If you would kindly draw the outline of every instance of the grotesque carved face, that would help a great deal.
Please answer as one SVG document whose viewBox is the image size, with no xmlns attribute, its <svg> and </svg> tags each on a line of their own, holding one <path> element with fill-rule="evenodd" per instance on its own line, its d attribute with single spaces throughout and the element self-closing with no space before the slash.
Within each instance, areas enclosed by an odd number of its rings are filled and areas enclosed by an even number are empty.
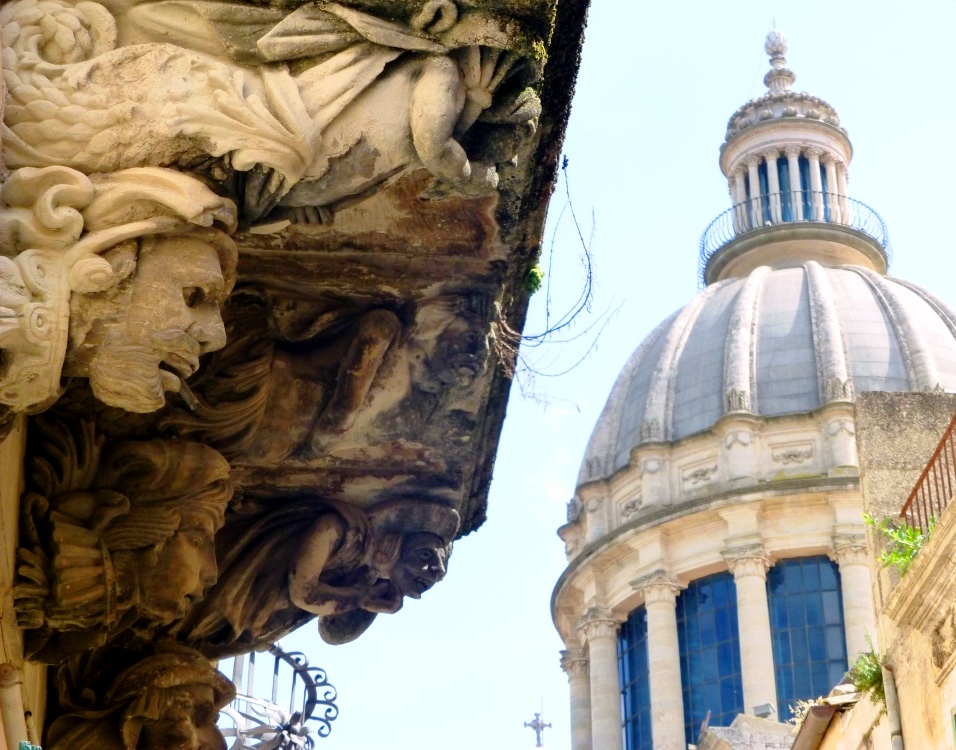
<svg viewBox="0 0 956 750">
<path fill-rule="evenodd" d="M 215 555 L 214 536 L 221 523 L 209 513 L 184 513 L 182 523 L 176 532 L 160 549 L 155 564 L 142 566 L 140 570 L 140 612 L 160 624 L 165 624 L 184 616 L 190 605 L 202 599 L 207 589 L 213 585 L 217 578 L 217 566 Z"/>
<path fill-rule="evenodd" d="M 226 741 L 216 726 L 218 715 L 214 691 L 210 686 L 195 685 L 167 691 L 167 704 L 158 719 L 144 723 L 136 745 L 137 750 L 226 750 Z"/>
<path fill-rule="evenodd" d="M 126 282 L 124 292 L 112 295 L 101 317 L 93 321 L 83 343 L 84 352 L 79 363 L 65 369 L 70 375 L 87 375 L 95 396 L 105 403 L 138 413 L 156 411 L 165 404 L 165 391 L 179 391 L 182 381 L 198 369 L 200 355 L 223 348 L 226 342 L 225 329 L 219 310 L 226 288 L 217 250 L 204 238 L 192 236 L 143 237 L 134 276 Z"/>
<path fill-rule="evenodd" d="M 390 578 L 402 595 L 418 599 L 424 591 L 428 590 L 437 582 L 443 578 L 446 572 L 447 550 L 443 541 L 439 536 L 428 532 L 419 532 L 407 535 L 404 539 L 400 557 L 390 571 Z"/>
</svg>

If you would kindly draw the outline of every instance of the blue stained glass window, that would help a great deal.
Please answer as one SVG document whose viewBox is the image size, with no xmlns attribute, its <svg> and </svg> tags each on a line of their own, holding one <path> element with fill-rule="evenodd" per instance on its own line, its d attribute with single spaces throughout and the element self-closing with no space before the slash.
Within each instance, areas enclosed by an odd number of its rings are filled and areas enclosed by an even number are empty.
<svg viewBox="0 0 956 750">
<path fill-rule="evenodd" d="M 696 743 L 702 721 L 711 712 L 710 725 L 729 726 L 738 713 L 744 711 L 736 604 L 736 590 L 732 574 L 726 572 L 693 581 L 677 599 L 677 615 L 680 650 L 686 738 L 689 744 Z"/>
<path fill-rule="evenodd" d="M 618 652 L 620 675 L 620 683 L 622 687 L 622 713 L 624 724 L 625 746 L 627 750 L 652 750 L 649 673 L 647 641 L 647 622 L 646 609 L 642 606 L 633 612 L 621 628 L 618 640 Z"/>
<path fill-rule="evenodd" d="M 841 593 L 838 567 L 824 556 L 782 560 L 769 570 L 767 582 L 780 721 L 785 721 L 792 716 L 792 706 L 799 700 L 809 700 L 827 694 L 840 680 L 847 669 L 847 658 Z"/>
</svg>

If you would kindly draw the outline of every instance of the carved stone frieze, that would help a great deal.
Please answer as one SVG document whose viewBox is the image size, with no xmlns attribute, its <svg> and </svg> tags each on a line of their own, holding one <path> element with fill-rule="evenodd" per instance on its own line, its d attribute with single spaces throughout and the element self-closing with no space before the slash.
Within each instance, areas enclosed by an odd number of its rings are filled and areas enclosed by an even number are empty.
<svg viewBox="0 0 956 750">
<path fill-rule="evenodd" d="M 88 173 L 113 172 L 137 166 L 171 166 L 199 170 L 241 199 L 245 216 L 252 221 L 263 217 L 280 201 L 289 206 L 314 209 L 298 213 L 303 220 L 329 221 L 335 206 L 359 200 L 415 169 L 423 168 L 466 195 L 497 187 L 496 162 L 508 162 L 516 153 L 515 137 L 532 135 L 542 108 L 530 84 L 540 72 L 525 52 L 513 49 L 516 24 L 474 8 L 461 8 L 451 0 L 428 3 L 410 18 L 386 19 L 339 3 L 305 4 L 293 10 L 198 0 L 122 3 L 119 25 L 103 4 L 20 0 L 5 5 L 0 20 L 6 28 L 4 65 L 9 97 L 2 138 L 8 167 L 63 165 Z M 470 159 L 460 140 L 479 123 L 477 154 Z"/>
<path fill-rule="evenodd" d="M 165 405 L 165 391 L 174 391 L 199 367 L 199 357 L 226 344 L 219 308 L 235 281 L 236 248 L 225 232 L 235 229 L 235 206 L 188 176 L 167 169 L 137 169 L 89 178 L 69 168 L 18 169 L 7 178 L 0 192 L 6 206 L 0 213 L 0 235 L 9 257 L 0 257 L 0 403 L 13 411 L 37 412 L 51 405 L 62 393 L 61 376 L 88 378 L 95 396 L 105 403 L 134 412 L 153 412 Z"/>
<path fill-rule="evenodd" d="M 813 460 L 814 456 L 814 449 L 812 443 L 801 443 L 792 445 L 772 446 L 771 451 L 771 457 L 773 462 L 784 466 L 805 464 Z"/>
<path fill-rule="evenodd" d="M 20 626 L 25 630 L 26 654 L 34 660 L 53 663 L 116 638 L 144 638 L 185 615 L 191 604 L 201 599 L 218 575 L 213 537 L 222 526 L 232 491 L 227 462 L 211 448 L 195 443 L 159 441 L 126 441 L 105 445 L 88 422 L 73 424 L 34 422 L 42 446 L 34 455 L 33 478 L 21 504 L 21 534 L 14 594 Z"/>
<path fill-rule="evenodd" d="M 211 657 L 230 655 L 271 643 L 319 615 L 319 634 L 329 643 L 351 642 L 368 628 L 378 613 L 398 612 L 405 597 L 417 598 L 443 577 L 459 523 L 459 515 L 445 504 L 417 499 L 387 501 L 366 512 L 346 504 L 314 499 L 295 502 L 251 516 L 230 515 L 217 539 L 218 581 L 182 622 L 172 629 L 179 639 Z"/>
</svg>

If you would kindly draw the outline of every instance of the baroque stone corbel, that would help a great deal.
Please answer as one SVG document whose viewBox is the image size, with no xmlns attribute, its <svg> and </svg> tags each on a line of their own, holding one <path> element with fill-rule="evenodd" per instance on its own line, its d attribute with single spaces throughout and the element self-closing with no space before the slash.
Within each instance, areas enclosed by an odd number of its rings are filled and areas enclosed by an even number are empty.
<svg viewBox="0 0 956 750">
<path fill-rule="evenodd" d="M 165 404 L 164 391 L 174 391 L 198 366 L 198 355 L 224 346 L 225 338 L 218 307 L 235 280 L 236 248 L 224 231 L 235 229 L 235 207 L 191 177 L 168 169 L 144 168 L 90 178 L 66 167 L 22 168 L 9 175 L 0 194 L 6 206 L 0 213 L 0 239 L 12 257 L 0 257 L 0 346 L 4 353 L 0 375 L 0 404 L 14 412 L 39 412 L 59 398 L 63 374 L 89 378 L 94 395 L 107 404 L 136 412 L 154 411 Z"/>
</svg>

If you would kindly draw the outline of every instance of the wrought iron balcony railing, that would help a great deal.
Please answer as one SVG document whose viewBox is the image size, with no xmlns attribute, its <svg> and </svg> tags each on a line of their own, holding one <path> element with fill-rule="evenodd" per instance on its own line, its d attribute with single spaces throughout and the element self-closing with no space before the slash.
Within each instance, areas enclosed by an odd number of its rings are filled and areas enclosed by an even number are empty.
<svg viewBox="0 0 956 750">
<path fill-rule="evenodd" d="M 865 204 L 849 197 L 832 193 L 804 191 L 785 191 L 752 198 L 736 205 L 717 216 L 705 229 L 700 239 L 699 274 L 701 285 L 705 285 L 705 270 L 709 261 L 718 250 L 738 237 L 768 226 L 805 223 L 828 223 L 842 225 L 863 233 L 877 242 L 884 252 L 888 266 L 891 260 L 891 247 L 885 223 L 877 212 Z"/>
<path fill-rule="evenodd" d="M 918 529 L 924 534 L 929 532 L 931 524 L 939 519 L 956 492 L 956 439 L 953 434 L 956 427 L 956 416 L 955 414 L 932 456 L 920 476 L 901 510 L 900 517 L 908 525 Z"/>
<path fill-rule="evenodd" d="M 220 663 L 220 670 L 226 672 L 231 667 L 231 678 L 237 689 L 237 698 L 221 712 L 220 730 L 230 743 L 229 750 L 314 750 L 314 737 L 326 738 L 331 731 L 331 722 L 338 717 L 337 692 L 328 681 L 324 669 L 310 666 L 304 654 L 297 652 L 285 652 L 278 643 L 267 650 L 272 657 L 271 675 L 261 675 L 257 681 L 255 652 Z M 266 685 L 269 690 L 269 699 L 257 697 Z M 280 694 L 290 696 L 287 703 L 279 703 Z"/>
</svg>

